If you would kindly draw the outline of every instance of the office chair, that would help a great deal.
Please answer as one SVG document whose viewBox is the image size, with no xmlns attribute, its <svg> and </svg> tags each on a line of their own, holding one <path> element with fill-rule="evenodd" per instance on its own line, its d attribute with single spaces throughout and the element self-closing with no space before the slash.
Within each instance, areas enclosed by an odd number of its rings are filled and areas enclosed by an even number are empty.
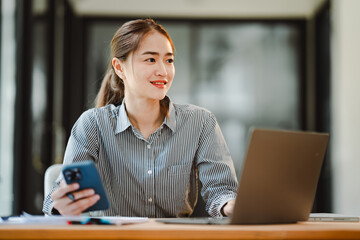
<svg viewBox="0 0 360 240">
<path fill-rule="evenodd" d="M 58 177 L 61 172 L 62 168 L 62 164 L 53 164 L 55 165 L 51 165 L 45 172 L 44 179 L 44 196 L 47 196 L 50 192 Z"/>
</svg>

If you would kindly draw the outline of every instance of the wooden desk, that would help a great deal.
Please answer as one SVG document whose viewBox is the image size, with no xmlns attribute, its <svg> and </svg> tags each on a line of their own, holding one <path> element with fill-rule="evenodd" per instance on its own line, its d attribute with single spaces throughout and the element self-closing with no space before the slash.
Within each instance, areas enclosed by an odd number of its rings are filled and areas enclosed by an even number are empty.
<svg viewBox="0 0 360 240">
<path fill-rule="evenodd" d="M 175 239 L 253 239 L 350 239 L 360 239 L 360 223 L 325 223 L 303 222 L 296 224 L 272 225 L 222 225 L 183 225 L 158 223 L 153 220 L 148 221 L 150 222 L 137 224 L 120 226 L 80 225 L 65 226 L 5 225 L 0 225 L 0 239 L 36 239 L 40 240 L 45 239 L 148 239 L 152 240 Z"/>
</svg>

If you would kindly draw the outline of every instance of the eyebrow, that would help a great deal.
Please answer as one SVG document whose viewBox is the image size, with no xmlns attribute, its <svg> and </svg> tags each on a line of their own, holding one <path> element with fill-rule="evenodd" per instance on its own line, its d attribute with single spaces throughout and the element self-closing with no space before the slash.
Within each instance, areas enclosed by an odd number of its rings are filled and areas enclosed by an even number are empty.
<svg viewBox="0 0 360 240">
<path fill-rule="evenodd" d="M 149 51 L 145 51 L 147 52 L 142 53 L 142 55 L 161 55 L 157 52 Z M 166 56 L 173 56 L 175 55 L 171 52 L 169 52 L 164 55 Z"/>
</svg>

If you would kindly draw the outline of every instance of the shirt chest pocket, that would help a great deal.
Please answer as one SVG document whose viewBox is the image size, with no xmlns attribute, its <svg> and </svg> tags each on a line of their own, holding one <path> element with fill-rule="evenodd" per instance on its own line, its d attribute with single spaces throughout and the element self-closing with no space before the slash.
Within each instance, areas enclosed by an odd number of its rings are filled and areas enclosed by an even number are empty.
<svg viewBox="0 0 360 240">
<path fill-rule="evenodd" d="M 168 175 L 189 175 L 190 173 L 191 165 L 172 165 L 174 166 L 169 166 L 168 169 Z"/>
</svg>

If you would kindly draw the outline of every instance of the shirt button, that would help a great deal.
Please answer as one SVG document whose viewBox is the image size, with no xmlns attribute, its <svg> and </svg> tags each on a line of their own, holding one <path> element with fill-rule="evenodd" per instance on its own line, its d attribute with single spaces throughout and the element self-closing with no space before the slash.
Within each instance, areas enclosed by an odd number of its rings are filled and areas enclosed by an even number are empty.
<svg viewBox="0 0 360 240">
<path fill-rule="evenodd" d="M 150 149 L 151 147 L 150 143 L 149 145 L 148 143 L 147 148 Z"/>
<path fill-rule="evenodd" d="M 152 198 L 148 198 L 148 202 L 152 203 L 150 202 L 152 202 Z"/>
<path fill-rule="evenodd" d="M 148 170 L 148 173 L 149 175 L 152 174 L 152 170 Z"/>
</svg>

